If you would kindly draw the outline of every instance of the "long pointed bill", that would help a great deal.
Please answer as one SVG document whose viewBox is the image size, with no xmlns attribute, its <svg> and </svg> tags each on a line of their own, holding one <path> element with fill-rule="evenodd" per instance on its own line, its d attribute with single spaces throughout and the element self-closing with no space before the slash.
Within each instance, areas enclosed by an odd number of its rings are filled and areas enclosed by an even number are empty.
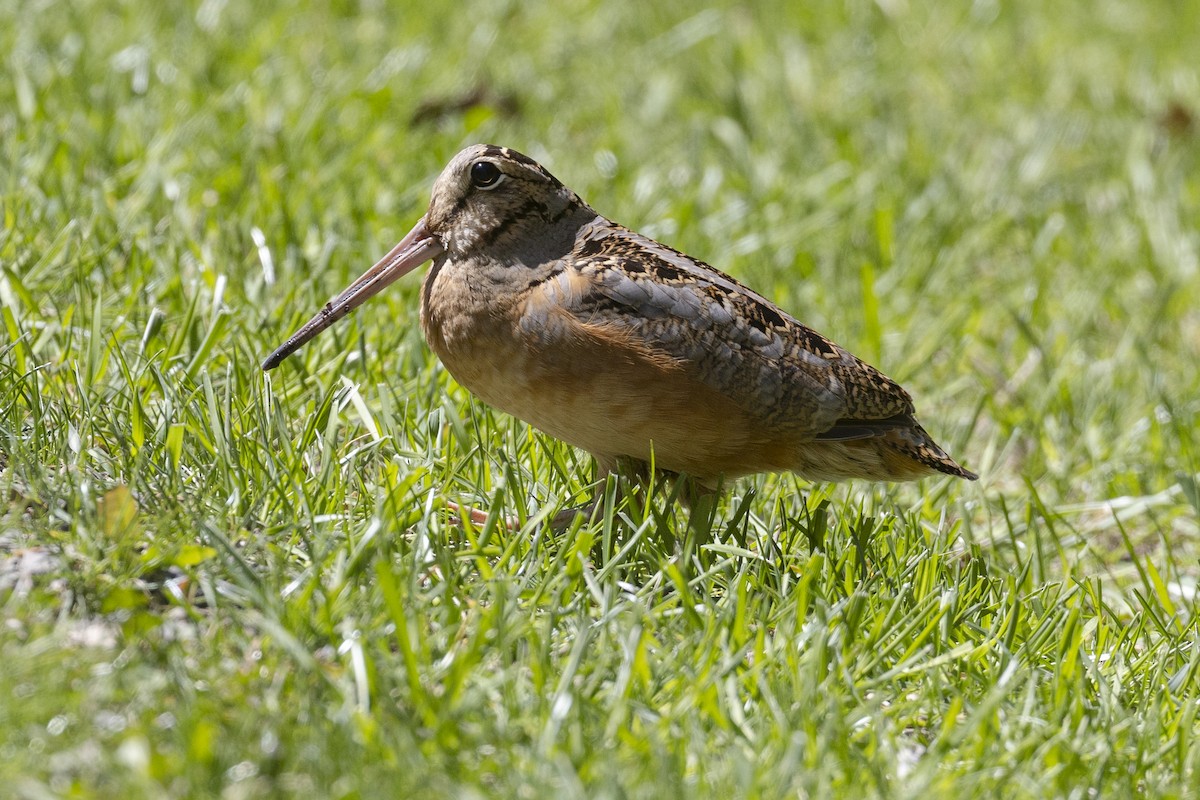
<svg viewBox="0 0 1200 800">
<path fill-rule="evenodd" d="M 391 283 L 442 252 L 443 246 L 439 239 L 428 232 L 423 216 L 408 234 L 388 253 L 322 309 L 263 362 L 262 369 L 268 371 L 273 369 L 292 353 Z"/>
</svg>

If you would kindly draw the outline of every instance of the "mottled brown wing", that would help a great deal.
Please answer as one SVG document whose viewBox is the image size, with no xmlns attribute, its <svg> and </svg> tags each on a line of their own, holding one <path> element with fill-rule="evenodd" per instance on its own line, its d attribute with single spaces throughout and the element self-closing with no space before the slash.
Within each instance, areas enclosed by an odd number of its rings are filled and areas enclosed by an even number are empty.
<svg viewBox="0 0 1200 800">
<path fill-rule="evenodd" d="M 558 279 L 562 285 L 557 302 L 584 324 L 616 325 L 682 365 L 694 378 L 725 395 L 771 430 L 833 440 L 873 437 L 911 423 L 912 400 L 902 387 L 732 278 L 706 264 L 603 219 L 582 230 L 572 260 Z"/>
</svg>

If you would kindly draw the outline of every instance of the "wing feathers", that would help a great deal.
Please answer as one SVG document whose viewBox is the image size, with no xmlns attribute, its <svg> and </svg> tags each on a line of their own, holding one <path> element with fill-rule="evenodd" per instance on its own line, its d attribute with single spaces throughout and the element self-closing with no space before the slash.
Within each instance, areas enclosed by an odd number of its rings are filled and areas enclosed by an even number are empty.
<svg viewBox="0 0 1200 800">
<path fill-rule="evenodd" d="M 728 276 L 706 264 L 602 219 L 582 230 L 571 258 L 564 260 L 564 270 L 541 285 L 546 297 L 584 323 L 619 327 L 679 363 L 692 378 L 724 394 L 772 430 L 835 440 L 867 438 L 898 426 L 913 413 L 911 398 L 898 384 Z"/>
</svg>

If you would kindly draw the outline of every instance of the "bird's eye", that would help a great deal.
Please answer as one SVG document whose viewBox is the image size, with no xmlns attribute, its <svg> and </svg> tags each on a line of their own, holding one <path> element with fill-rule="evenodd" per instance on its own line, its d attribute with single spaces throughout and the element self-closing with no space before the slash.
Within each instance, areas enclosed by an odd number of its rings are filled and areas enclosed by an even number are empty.
<svg viewBox="0 0 1200 800">
<path fill-rule="evenodd" d="M 494 188 L 500 181 L 503 175 L 500 169 L 493 163 L 489 161 L 478 161 L 471 166 L 470 171 L 470 175 L 472 183 L 475 187 L 482 189 L 487 189 Z"/>
</svg>

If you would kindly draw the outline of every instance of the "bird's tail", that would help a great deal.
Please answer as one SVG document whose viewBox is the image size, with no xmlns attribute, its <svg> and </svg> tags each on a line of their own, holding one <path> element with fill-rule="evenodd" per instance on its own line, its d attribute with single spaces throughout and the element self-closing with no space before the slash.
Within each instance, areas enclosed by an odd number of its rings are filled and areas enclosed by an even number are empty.
<svg viewBox="0 0 1200 800">
<path fill-rule="evenodd" d="M 883 440 L 888 448 L 902 456 L 935 471 L 973 481 L 977 479 L 978 475 L 962 467 L 947 453 L 943 450 L 921 426 L 914 421 L 913 425 L 888 431 Z"/>
</svg>

